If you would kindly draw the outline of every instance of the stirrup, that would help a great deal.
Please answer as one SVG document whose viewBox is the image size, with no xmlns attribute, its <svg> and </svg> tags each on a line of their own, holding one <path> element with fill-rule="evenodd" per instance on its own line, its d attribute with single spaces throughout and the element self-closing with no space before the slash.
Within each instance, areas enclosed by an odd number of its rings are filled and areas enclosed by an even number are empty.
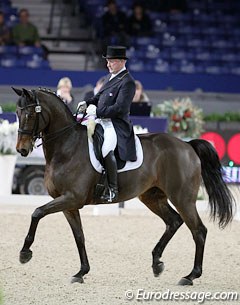
<svg viewBox="0 0 240 305">
<path fill-rule="evenodd" d="M 109 197 L 108 202 L 112 202 L 114 198 L 115 199 L 117 196 L 117 192 L 115 192 L 109 188 Z"/>
<path fill-rule="evenodd" d="M 110 188 L 108 188 L 108 193 L 101 196 L 101 200 L 103 200 L 103 201 L 108 203 L 112 203 L 112 201 L 118 197 L 118 191 L 115 191 Z"/>
</svg>

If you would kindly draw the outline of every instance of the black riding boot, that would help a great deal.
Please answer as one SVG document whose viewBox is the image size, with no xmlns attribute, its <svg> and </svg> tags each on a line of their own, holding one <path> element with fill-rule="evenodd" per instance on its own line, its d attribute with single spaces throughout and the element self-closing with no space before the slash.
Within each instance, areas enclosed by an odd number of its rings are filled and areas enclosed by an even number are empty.
<svg viewBox="0 0 240 305">
<path fill-rule="evenodd" d="M 101 197 L 101 200 L 105 202 L 112 202 L 112 201 L 117 199 L 118 195 L 118 191 L 117 174 L 117 164 L 115 156 L 113 151 L 110 151 L 106 157 L 104 159 L 104 164 L 107 176 L 108 184 L 109 188 L 104 193 Z"/>
</svg>

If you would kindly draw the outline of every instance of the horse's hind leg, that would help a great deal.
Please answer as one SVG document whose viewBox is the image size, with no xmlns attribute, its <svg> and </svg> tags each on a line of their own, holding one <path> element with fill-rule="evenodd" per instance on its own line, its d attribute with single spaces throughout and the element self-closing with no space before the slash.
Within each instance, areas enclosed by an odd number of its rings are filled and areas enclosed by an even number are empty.
<svg viewBox="0 0 240 305">
<path fill-rule="evenodd" d="M 90 268 L 89 264 L 85 247 L 85 242 L 84 235 L 81 222 L 80 215 L 78 210 L 73 210 L 69 211 L 65 211 L 63 212 L 72 230 L 75 239 L 79 254 L 80 258 L 81 267 L 79 272 L 75 275 L 72 278 L 72 283 L 76 282 L 83 283 L 83 276 L 89 272 Z"/>
<path fill-rule="evenodd" d="M 181 279 L 178 284 L 181 285 L 193 285 L 193 280 L 200 277 L 202 273 L 202 266 L 204 250 L 206 237 L 207 233 L 207 229 L 203 224 L 199 216 L 197 211 L 195 202 L 191 203 L 193 204 L 189 203 L 188 205 L 182 205 L 181 207 L 177 207 L 177 209 L 182 218 L 190 230 L 192 234 L 195 244 L 196 248 L 195 251 L 195 255 L 194 266 L 192 270 L 189 275 L 186 276 Z"/>
<path fill-rule="evenodd" d="M 162 218 L 166 225 L 166 229 L 164 233 L 152 252 L 153 261 L 152 264 L 153 272 L 156 277 L 160 275 L 164 269 L 164 263 L 160 259 L 164 250 L 168 243 L 174 235 L 183 222 L 179 214 L 168 204 L 166 195 L 160 190 L 155 188 L 149 190 L 145 193 L 140 196 L 139 198 L 151 211 L 157 215 Z"/>
</svg>

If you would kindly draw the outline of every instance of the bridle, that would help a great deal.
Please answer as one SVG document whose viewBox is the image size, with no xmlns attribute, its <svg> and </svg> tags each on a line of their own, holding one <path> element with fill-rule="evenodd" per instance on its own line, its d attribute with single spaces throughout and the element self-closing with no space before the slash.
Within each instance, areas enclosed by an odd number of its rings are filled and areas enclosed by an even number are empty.
<svg viewBox="0 0 240 305">
<path fill-rule="evenodd" d="M 31 104 L 25 104 L 24 107 L 17 106 L 17 108 L 21 110 L 25 110 L 25 120 L 24 127 L 18 129 L 18 133 L 23 134 L 24 136 L 24 134 L 32 136 L 34 142 L 37 138 L 41 138 L 39 127 L 40 115 L 45 123 L 46 123 L 46 121 L 42 112 L 42 108 L 41 106 L 35 90 L 31 90 L 31 91 L 33 94 L 34 98 L 34 102 Z M 28 130 L 24 128 L 29 119 L 30 113 L 28 110 L 30 107 L 34 107 L 34 111 L 36 114 L 33 128 L 32 130 Z"/>
<path fill-rule="evenodd" d="M 25 115 L 25 121 L 24 125 L 28 122 L 28 118 L 30 114 L 30 113 L 27 108 L 34 107 L 34 111 L 36 114 L 33 128 L 32 130 L 28 130 L 23 128 L 19 128 L 18 131 L 19 134 L 28 135 L 32 137 L 33 146 L 37 139 L 42 139 L 42 143 L 36 146 L 38 147 L 47 142 L 51 141 L 55 139 L 73 127 L 78 124 L 81 124 L 86 114 L 86 110 L 80 122 L 75 121 L 74 123 L 64 127 L 57 131 L 47 135 L 47 136 L 43 137 L 40 130 L 39 129 L 39 125 L 40 117 L 43 119 L 44 123 L 47 123 L 43 114 L 39 99 L 38 100 L 37 94 L 35 90 L 31 90 L 32 93 L 34 97 L 34 102 L 30 104 L 25 103 L 24 107 L 17 106 L 17 108 L 21 110 L 25 110 L 26 114 Z"/>
</svg>

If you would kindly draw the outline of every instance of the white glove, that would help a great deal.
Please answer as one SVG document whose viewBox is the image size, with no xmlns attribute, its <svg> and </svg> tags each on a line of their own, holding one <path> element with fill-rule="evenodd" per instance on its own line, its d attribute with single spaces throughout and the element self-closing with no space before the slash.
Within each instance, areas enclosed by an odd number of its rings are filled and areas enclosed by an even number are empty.
<svg viewBox="0 0 240 305">
<path fill-rule="evenodd" d="M 96 116 L 96 108 L 98 107 L 94 106 L 96 105 L 90 104 L 87 109 L 86 113 L 90 116 Z"/>
<path fill-rule="evenodd" d="M 78 113 L 82 113 L 86 110 L 87 106 L 87 105 L 86 101 L 81 101 L 83 102 L 79 102 L 77 107 L 77 111 Z"/>
</svg>

